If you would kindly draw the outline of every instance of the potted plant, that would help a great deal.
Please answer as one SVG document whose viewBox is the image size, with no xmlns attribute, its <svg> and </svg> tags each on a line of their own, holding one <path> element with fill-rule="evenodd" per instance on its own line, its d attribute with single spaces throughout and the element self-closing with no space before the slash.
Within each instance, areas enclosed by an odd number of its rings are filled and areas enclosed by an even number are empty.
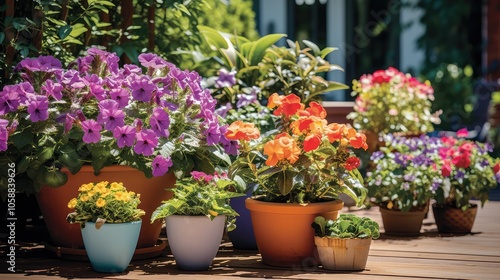
<svg viewBox="0 0 500 280">
<path fill-rule="evenodd" d="M 359 164 L 359 159 L 353 155 L 351 149 L 367 148 L 364 135 L 345 125 L 336 123 L 326 124 L 326 112 L 320 104 L 312 101 L 308 107 L 301 103 L 299 97 L 293 94 L 287 95 L 272 94 L 268 102 L 268 108 L 274 109 L 273 115 L 276 128 L 262 136 L 254 124 L 240 121 L 233 122 L 227 129 L 226 139 L 238 141 L 240 154 L 230 167 L 229 177 L 239 174 L 248 182 L 257 184 L 257 190 L 264 195 L 245 200 L 246 206 L 250 211 L 258 248 L 265 264 L 281 266 L 300 265 L 308 261 L 315 261 L 313 237 L 314 233 L 310 225 L 316 215 L 329 213 L 332 220 L 336 217 L 343 204 L 338 198 L 339 193 L 346 193 L 361 205 L 365 195 L 361 176 L 356 168 Z"/>
<path fill-rule="evenodd" d="M 368 172 L 365 181 L 369 197 L 379 206 L 386 234 L 393 235 L 419 235 L 423 220 L 427 212 L 430 200 L 442 183 L 439 169 L 434 160 L 439 151 L 439 139 L 426 136 L 421 136 L 417 138 L 395 137 L 388 134 L 385 138 L 386 146 L 373 153 L 371 157 L 374 168 Z"/>
<path fill-rule="evenodd" d="M 37 193 L 37 197 L 53 243 L 58 247 L 82 248 L 83 244 L 79 235 L 79 229 L 70 224 L 66 230 L 60 228 L 66 202 L 77 193 L 76 187 L 89 180 L 89 176 L 99 175 L 93 180 L 121 181 L 125 174 L 131 174 L 133 180 L 145 179 L 142 183 L 127 183 L 136 192 L 141 192 L 146 211 L 149 215 L 161 201 L 169 198 L 170 193 L 163 191 L 167 187 L 172 187 L 176 177 L 181 178 L 194 169 L 212 173 L 218 163 L 229 164 L 229 158 L 225 151 L 231 149 L 232 143 L 223 137 L 226 128 L 214 112 L 216 102 L 209 92 L 201 87 L 201 78 L 196 72 L 182 71 L 174 65 L 151 53 L 138 55 L 140 66 L 127 64 L 120 68 L 118 55 L 95 48 L 90 48 L 85 55 L 66 68 L 57 60 L 49 56 L 25 59 L 16 67 L 22 78 L 18 84 L 4 86 L 0 95 L 0 170 L 6 174 L 9 163 L 14 163 L 16 167 L 16 183 L 19 191 Z M 162 223 L 144 223 L 139 243 L 146 247 L 155 247 Z M 141 242 L 145 229 L 151 229 L 147 241 Z M 125 172 L 108 171 L 110 166 Z M 83 182 L 74 179 L 73 174 L 83 178 Z M 8 189 L 2 188 L 4 198 Z M 64 197 L 60 200 L 55 199 L 60 195 Z M 149 195 L 148 190 L 156 191 Z"/>
<path fill-rule="evenodd" d="M 476 199 L 480 202 L 482 207 L 488 200 L 489 194 L 491 190 L 497 187 L 500 180 L 500 160 L 493 158 L 488 154 L 493 151 L 491 145 L 466 139 L 468 133 L 466 129 L 462 129 L 457 132 L 458 139 L 451 136 L 445 136 L 438 139 L 438 153 L 435 158 L 440 172 L 442 182 L 434 195 L 435 202 L 432 206 L 434 216 L 439 232 L 448 233 L 470 233 L 473 225 L 477 210 L 478 205 L 471 200 Z"/>
<path fill-rule="evenodd" d="M 393 67 L 383 70 L 378 70 L 371 74 L 362 75 L 358 80 L 353 80 L 353 87 L 352 96 L 356 97 L 354 108 L 354 112 L 349 113 L 348 118 L 353 120 L 353 125 L 356 129 L 364 131 L 367 135 L 371 153 L 380 147 L 379 138 L 383 134 L 421 135 L 421 134 L 433 131 L 433 124 L 440 124 L 439 116 L 441 112 L 432 113 L 431 110 L 432 101 L 434 100 L 433 89 L 428 82 L 422 83 L 407 73 L 406 74 Z"/>
<path fill-rule="evenodd" d="M 208 269 L 217 253 L 222 237 L 225 223 L 229 231 L 234 228 L 234 218 L 238 215 L 229 204 L 229 198 L 244 195 L 234 192 L 234 182 L 228 178 L 226 174 L 220 174 L 216 173 L 212 175 L 197 171 L 192 171 L 191 176 L 178 180 L 173 190 L 173 197 L 169 200 L 163 202 L 153 213 L 151 217 L 151 222 L 160 219 L 165 219 L 168 242 L 173 255 L 179 268 L 185 270 L 204 270 Z"/>
<path fill-rule="evenodd" d="M 102 181 L 98 183 L 88 183 L 80 186 L 78 196 L 71 199 L 68 203 L 68 208 L 75 210 L 67 216 L 68 223 L 77 223 L 81 224 L 81 232 L 87 253 L 89 259 L 92 265 L 93 269 L 99 272 L 122 272 L 126 270 L 133 256 L 137 243 L 142 222 L 141 217 L 146 213 L 137 207 L 140 202 L 140 195 L 134 192 L 128 191 L 122 183 Z"/>
<path fill-rule="evenodd" d="M 324 269 L 333 270 L 363 270 L 365 269 L 371 243 L 372 239 L 376 239 L 380 236 L 378 223 L 367 217 L 359 217 L 353 214 L 340 214 L 336 220 L 328 220 L 321 216 L 316 217 L 312 226 L 315 231 L 315 235 L 314 240 L 317 247 L 321 264 Z"/>
</svg>

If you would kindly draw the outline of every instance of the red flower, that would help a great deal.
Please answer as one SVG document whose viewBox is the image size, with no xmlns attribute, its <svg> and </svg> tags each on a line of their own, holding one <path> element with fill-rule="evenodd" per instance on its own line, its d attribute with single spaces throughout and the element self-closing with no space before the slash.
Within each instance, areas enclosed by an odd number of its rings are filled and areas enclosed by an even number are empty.
<svg viewBox="0 0 500 280">
<path fill-rule="evenodd" d="M 442 176 L 446 177 L 450 176 L 452 169 L 451 164 L 447 161 L 446 161 L 443 166 L 441 170 L 441 172 Z"/>
<path fill-rule="evenodd" d="M 463 153 L 458 156 L 457 156 L 452 159 L 452 163 L 459 168 L 468 168 L 470 165 L 471 161 L 470 157 L 470 153 Z"/>
<path fill-rule="evenodd" d="M 321 137 L 317 136 L 319 135 L 311 134 L 306 137 L 304 141 L 304 151 L 307 152 L 315 150 L 318 148 L 321 142 Z"/>
<path fill-rule="evenodd" d="M 457 137 L 466 137 L 468 136 L 468 132 L 467 128 L 463 128 L 459 130 L 458 130 L 456 134 Z"/>
<path fill-rule="evenodd" d="M 346 170 L 350 171 L 357 168 L 360 164 L 360 162 L 359 158 L 353 156 L 351 157 L 350 157 L 346 160 L 345 167 Z"/>
<path fill-rule="evenodd" d="M 500 161 L 498 164 L 497 162 L 493 168 L 494 173 L 496 174 L 500 172 Z"/>
</svg>

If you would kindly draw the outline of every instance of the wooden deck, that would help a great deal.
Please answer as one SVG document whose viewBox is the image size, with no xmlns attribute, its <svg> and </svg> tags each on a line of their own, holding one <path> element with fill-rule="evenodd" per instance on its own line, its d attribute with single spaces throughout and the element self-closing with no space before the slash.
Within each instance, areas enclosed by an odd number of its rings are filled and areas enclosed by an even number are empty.
<svg viewBox="0 0 500 280">
<path fill-rule="evenodd" d="M 421 237 L 415 238 L 404 238 L 390 237 L 382 234 L 381 238 L 373 242 L 371 248 L 366 269 L 360 272 L 335 272 L 324 270 L 320 267 L 295 267 L 283 268 L 268 266 L 262 263 L 258 251 L 248 251 L 234 250 L 227 241 L 222 244 L 210 270 L 199 272 L 188 272 L 177 269 L 175 262 L 167 247 L 162 256 L 147 260 L 133 261 L 126 272 L 119 274 L 105 274 L 93 272 L 89 262 L 70 261 L 57 258 L 54 254 L 44 249 L 42 245 L 32 241 L 21 243 L 21 248 L 17 250 L 16 267 L 17 273 L 8 273 L 6 265 L 6 249 L 4 243 L 0 249 L 1 258 L 0 271 L 0 279 L 48 279 L 62 278 L 75 279 L 85 278 L 128 279 L 158 279 L 167 277 L 171 279 L 233 279 L 238 277 L 247 278 L 302 279 L 331 279 L 337 277 L 347 277 L 347 279 L 500 279 L 500 202 L 494 201 L 488 203 L 478 211 L 472 234 L 457 236 L 438 234 L 431 212 L 424 221 Z M 382 225 L 377 206 L 367 210 L 350 211 L 361 216 L 368 216 L 378 221 Z M 344 213 L 349 210 L 344 208 Z"/>
</svg>

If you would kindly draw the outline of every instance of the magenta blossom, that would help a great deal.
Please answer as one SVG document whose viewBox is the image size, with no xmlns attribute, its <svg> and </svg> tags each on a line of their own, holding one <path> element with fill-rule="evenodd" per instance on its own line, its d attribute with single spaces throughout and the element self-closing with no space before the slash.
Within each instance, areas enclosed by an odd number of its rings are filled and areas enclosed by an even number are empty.
<svg viewBox="0 0 500 280">
<path fill-rule="evenodd" d="M 130 95 L 128 90 L 123 88 L 114 88 L 110 90 L 109 94 L 111 98 L 117 102 L 120 108 L 123 108 L 127 106 L 129 102 L 130 98 Z"/>
<path fill-rule="evenodd" d="M 143 130 L 137 133 L 136 134 L 136 143 L 134 147 L 134 152 L 138 154 L 141 154 L 145 156 L 151 156 L 153 153 L 158 144 L 158 139 L 154 131 L 148 129 Z"/>
<path fill-rule="evenodd" d="M 38 95 L 34 97 L 34 101 L 33 99 L 28 106 L 27 110 L 30 115 L 30 119 L 34 122 L 43 121 L 47 119 L 49 115 L 48 110 L 49 103 L 47 97 Z"/>
<path fill-rule="evenodd" d="M 138 101 L 147 102 L 151 101 L 153 92 L 156 90 L 156 86 L 151 82 L 151 79 L 145 76 L 141 76 L 143 77 L 138 77 L 134 79 L 130 82 L 130 86 L 132 90 L 132 95 L 134 99 Z"/>
<path fill-rule="evenodd" d="M 135 141 L 135 129 L 134 127 L 129 125 L 124 125 L 126 126 L 116 127 L 113 131 L 113 136 L 116 140 L 117 144 L 119 148 L 124 148 L 125 146 L 129 147 L 133 146 L 133 145 Z"/>
<path fill-rule="evenodd" d="M 160 108 L 156 107 L 158 108 L 155 108 L 152 115 L 150 119 L 150 125 L 153 131 L 160 137 L 162 136 L 167 138 L 169 137 L 169 133 L 170 119 L 168 114 L 164 109 Z"/>
<path fill-rule="evenodd" d="M 81 123 L 82 128 L 84 132 L 83 141 L 86 143 L 97 143 L 100 141 L 101 137 L 100 131 L 102 130 L 102 126 L 99 124 L 94 120 L 90 119 L 91 120 L 86 120 Z"/>
<path fill-rule="evenodd" d="M 5 121 L 1 119 L 0 120 L 5 122 L 0 122 L 0 151 L 6 151 L 7 149 L 8 143 L 7 145 L 8 135 L 7 127 L 8 121 Z"/>
<path fill-rule="evenodd" d="M 19 97 L 19 93 L 15 90 L 16 86 L 5 86 L 3 90 L 3 91 L 0 92 L 0 115 L 4 115 L 10 112 L 11 112 L 15 111 L 20 104 Z"/>
<path fill-rule="evenodd" d="M 41 89 L 47 96 L 51 96 L 55 99 L 57 100 L 61 100 L 62 98 L 62 92 L 63 88 L 61 84 L 60 83 L 56 83 L 52 80 L 47 80 Z"/>
<path fill-rule="evenodd" d="M 209 182 L 214 178 L 214 176 L 206 174 L 206 173 L 198 171 L 193 171 L 189 174 L 196 180 L 199 181 L 203 180 L 208 183 Z"/>
<path fill-rule="evenodd" d="M 154 177 L 162 176 L 167 173 L 169 169 L 173 164 L 171 159 L 167 159 L 160 155 L 156 156 L 152 163 L 152 173 Z"/>
</svg>

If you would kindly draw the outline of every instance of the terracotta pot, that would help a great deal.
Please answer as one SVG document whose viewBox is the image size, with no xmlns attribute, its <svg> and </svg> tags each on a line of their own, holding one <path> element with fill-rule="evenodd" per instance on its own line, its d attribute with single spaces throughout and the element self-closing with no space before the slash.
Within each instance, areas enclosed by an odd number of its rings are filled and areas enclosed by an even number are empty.
<svg viewBox="0 0 500 280">
<path fill-rule="evenodd" d="M 477 204 L 472 204 L 465 212 L 462 209 L 447 205 L 437 205 L 435 202 L 432 206 L 435 220 L 437 226 L 440 233 L 470 233 L 474 223 L 477 210 Z"/>
<path fill-rule="evenodd" d="M 387 209 L 381 205 L 379 209 L 381 213 L 383 224 L 385 230 L 385 234 L 389 235 L 402 236 L 416 236 L 420 235 L 420 231 L 426 212 L 425 210 L 402 212 L 404 211 Z"/>
<path fill-rule="evenodd" d="M 293 203 L 277 203 L 260 201 L 249 197 L 246 201 L 246 207 L 250 210 L 253 227 L 258 248 L 264 263 L 269 265 L 290 267 L 293 266 L 310 266 L 310 264 L 317 265 L 319 261 L 315 244 L 314 243 L 314 231 L 311 225 L 317 215 L 321 215 L 328 219 L 336 219 L 343 206 L 343 202 L 339 200 L 327 202 L 313 203 L 305 205 L 301 205 Z"/>
<path fill-rule="evenodd" d="M 161 177 L 146 178 L 142 172 L 136 169 L 126 166 L 112 166 L 103 168 L 99 175 L 95 176 L 91 166 L 83 166 L 81 170 L 76 174 L 72 174 L 67 170 L 61 170 L 68 175 L 68 182 L 64 185 L 58 188 L 44 187 L 36 194 L 37 200 L 52 241 L 53 246 L 67 248 L 84 248 L 79 224 L 70 224 L 66 222 L 66 217 L 70 210 L 67 206 L 70 199 L 78 195 L 78 189 L 82 184 L 92 182 L 107 181 L 111 182 L 115 181 L 119 182 L 123 182 L 127 190 L 141 194 L 141 204 L 138 206 L 147 213 L 142 217 L 142 225 L 137 248 L 147 248 L 156 246 L 162 225 L 160 220 L 150 224 L 150 217 L 153 211 L 160 205 L 162 200 L 167 200 L 172 197 L 172 193 L 164 190 L 168 188 L 172 188 L 175 183 L 175 177 L 172 173 Z"/>
<path fill-rule="evenodd" d="M 370 238 L 367 239 L 351 238 L 342 239 L 338 238 L 321 237 L 315 236 L 314 240 L 317 247 L 321 264 L 324 269 L 333 270 L 343 270 L 356 271 L 365 269 L 372 239 Z"/>
</svg>

